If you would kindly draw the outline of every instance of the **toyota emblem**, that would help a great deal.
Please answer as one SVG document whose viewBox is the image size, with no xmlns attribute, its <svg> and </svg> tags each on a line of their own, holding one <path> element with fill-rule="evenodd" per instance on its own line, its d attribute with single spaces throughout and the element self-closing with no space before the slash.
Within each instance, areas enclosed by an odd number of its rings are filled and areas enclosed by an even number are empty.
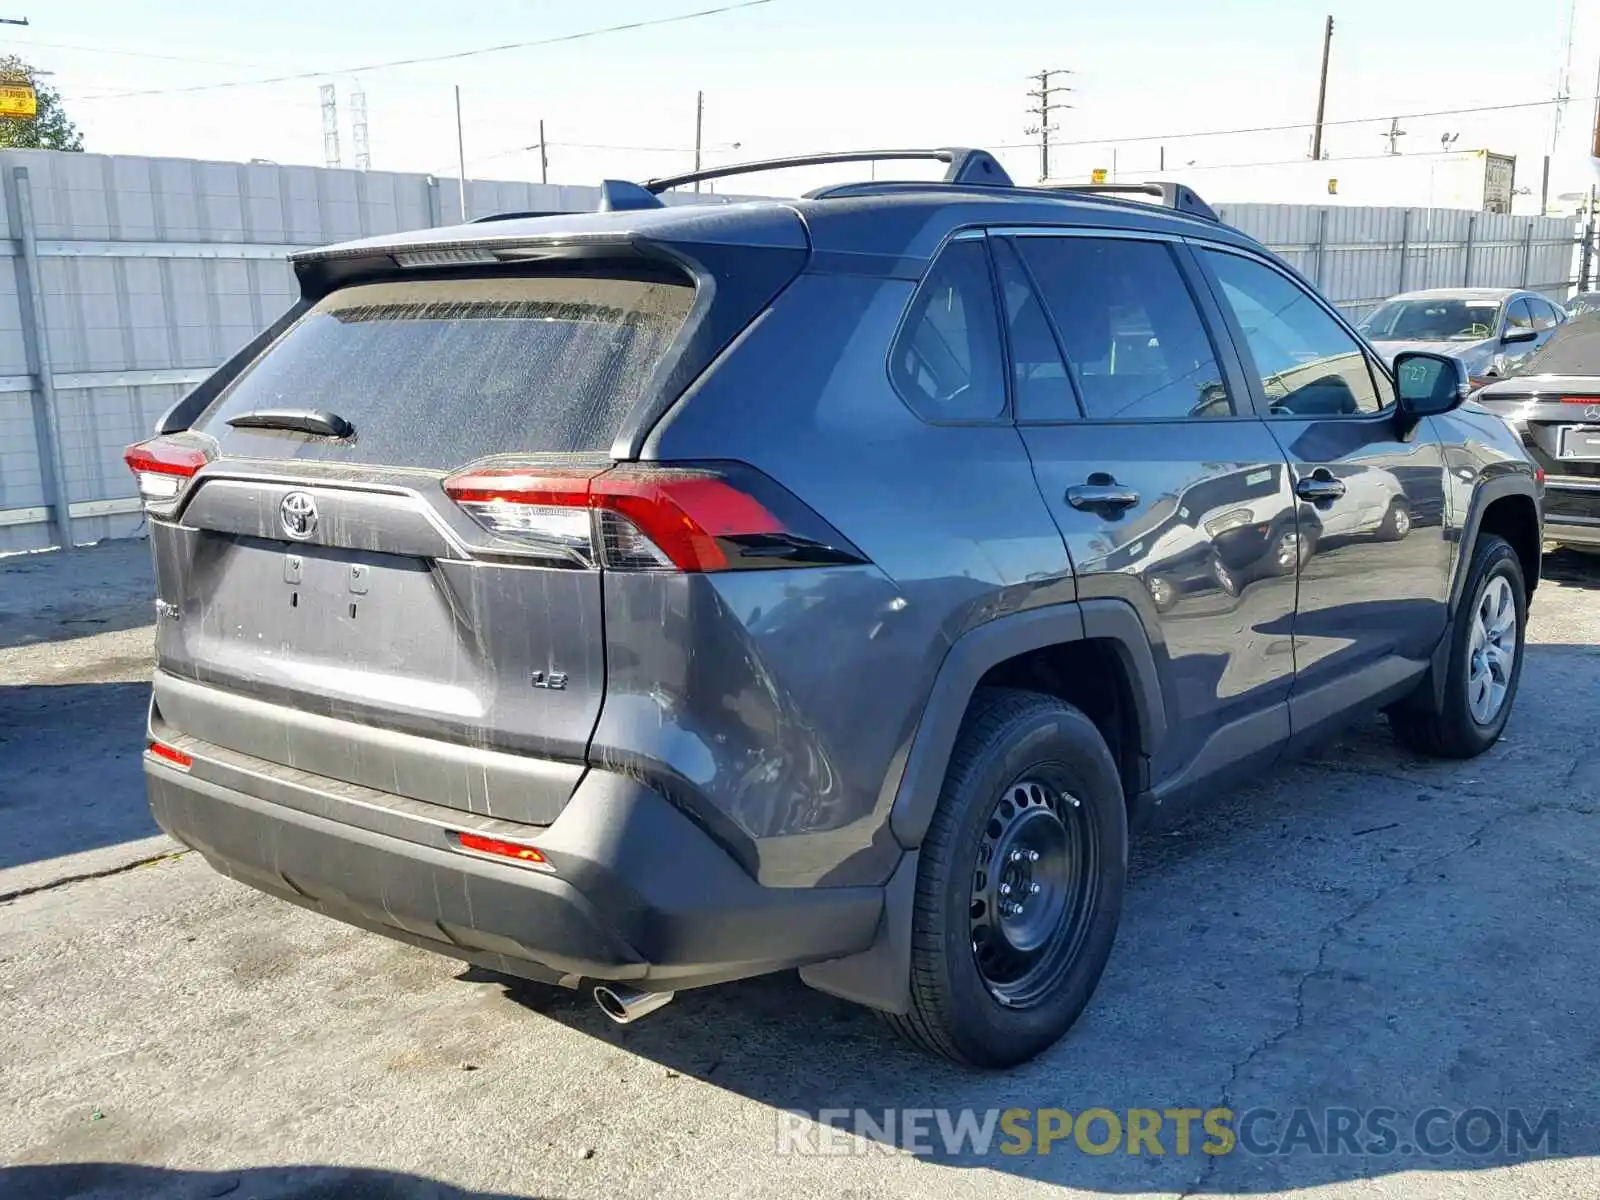
<svg viewBox="0 0 1600 1200">
<path fill-rule="evenodd" d="M 316 530 L 318 522 L 318 513 L 314 497 L 305 491 L 292 491 L 284 496 L 280 505 L 280 522 L 286 534 L 294 540 L 306 540 L 312 537 Z"/>
</svg>

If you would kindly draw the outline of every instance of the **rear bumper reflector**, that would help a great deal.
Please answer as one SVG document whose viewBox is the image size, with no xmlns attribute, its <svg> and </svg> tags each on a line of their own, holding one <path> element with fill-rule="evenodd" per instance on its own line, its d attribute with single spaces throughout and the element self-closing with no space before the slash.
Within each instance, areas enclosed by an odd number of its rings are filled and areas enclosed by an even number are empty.
<svg viewBox="0 0 1600 1200">
<path fill-rule="evenodd" d="M 151 741 L 148 748 L 150 754 L 168 763 L 184 770 L 192 768 L 193 760 L 191 756 L 175 748 L 158 741 Z"/>
<path fill-rule="evenodd" d="M 451 831 L 450 838 L 452 846 L 464 852 L 503 860 L 534 869 L 550 872 L 554 871 L 541 850 L 525 843 L 509 841 L 464 831 Z"/>
</svg>

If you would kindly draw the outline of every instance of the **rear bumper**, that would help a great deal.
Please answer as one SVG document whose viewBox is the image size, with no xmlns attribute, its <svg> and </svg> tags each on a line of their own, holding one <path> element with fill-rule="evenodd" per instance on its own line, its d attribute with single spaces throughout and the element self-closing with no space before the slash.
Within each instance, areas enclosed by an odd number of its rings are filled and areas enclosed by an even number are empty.
<svg viewBox="0 0 1600 1200">
<path fill-rule="evenodd" d="M 1571 545 L 1593 546 L 1600 545 L 1600 480 L 1571 485 L 1547 477 L 1544 495 L 1544 538 L 1548 541 Z"/>
<path fill-rule="evenodd" d="M 673 805 L 642 783 L 591 769 L 554 825 L 511 830 L 508 823 L 334 783 L 220 750 L 206 758 L 206 748 L 182 739 L 195 764 L 188 771 L 146 754 L 145 767 L 151 808 L 164 831 L 203 854 L 219 872 L 337 919 L 505 973 L 575 986 L 580 978 L 626 981 L 657 990 L 685 988 L 838 958 L 865 949 L 872 941 L 884 900 L 882 888 L 763 888 Z M 451 829 L 519 836 L 538 844 L 554 870 L 540 871 L 452 850 Z"/>
</svg>

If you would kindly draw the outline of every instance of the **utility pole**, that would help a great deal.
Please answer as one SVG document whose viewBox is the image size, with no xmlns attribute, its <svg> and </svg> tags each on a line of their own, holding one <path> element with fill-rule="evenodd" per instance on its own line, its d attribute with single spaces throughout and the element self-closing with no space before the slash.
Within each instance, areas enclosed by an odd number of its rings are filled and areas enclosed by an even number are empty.
<svg viewBox="0 0 1600 1200">
<path fill-rule="evenodd" d="M 695 131 L 694 150 L 694 172 L 701 170 L 704 102 L 704 91 L 697 91 Z M 701 189 L 700 181 L 696 180 L 694 184 L 694 192 L 698 194 Z"/>
<path fill-rule="evenodd" d="M 1388 132 L 1382 136 L 1387 139 L 1389 146 L 1387 153 L 1391 155 L 1399 155 L 1398 139 L 1407 133 L 1399 127 L 1399 117 L 1392 119 L 1391 126 Z"/>
<path fill-rule="evenodd" d="M 1027 135 L 1038 135 L 1040 151 L 1040 182 L 1048 180 L 1050 176 L 1049 143 L 1050 135 L 1058 128 L 1051 124 L 1051 114 L 1056 111 L 1070 109 L 1071 105 L 1064 103 L 1052 103 L 1053 95 L 1060 93 L 1068 93 L 1074 90 L 1064 84 L 1055 86 L 1051 82 L 1052 76 L 1073 74 L 1069 69 L 1044 70 L 1028 78 L 1038 82 L 1039 87 L 1027 94 L 1037 100 L 1037 104 L 1026 111 L 1039 118 L 1039 124 L 1025 129 Z"/>
<path fill-rule="evenodd" d="M 463 223 L 469 220 L 467 200 L 467 185 L 465 167 L 461 101 L 461 91 L 459 85 L 454 85 L 454 93 L 458 148 L 458 180 L 461 217 Z"/>
<path fill-rule="evenodd" d="M 1330 14 L 1326 19 L 1316 114 L 1311 153 L 1312 160 L 1321 160 L 1323 153 L 1322 141 L 1332 36 L 1334 28 L 1334 19 Z"/>
<path fill-rule="evenodd" d="M 546 147 L 544 121 L 539 119 L 539 148 L 540 162 L 541 184 L 548 184 L 548 161 Z"/>
</svg>

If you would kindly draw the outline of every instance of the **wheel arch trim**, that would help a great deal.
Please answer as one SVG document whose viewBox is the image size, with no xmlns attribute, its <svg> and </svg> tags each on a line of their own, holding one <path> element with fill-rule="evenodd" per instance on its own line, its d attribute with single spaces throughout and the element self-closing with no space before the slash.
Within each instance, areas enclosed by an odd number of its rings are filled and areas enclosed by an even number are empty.
<svg viewBox="0 0 1600 1200">
<path fill-rule="evenodd" d="M 1105 640 L 1116 650 L 1130 684 L 1140 736 L 1140 753 L 1153 756 L 1168 731 L 1163 694 L 1149 635 L 1137 611 L 1126 600 L 1090 599 L 1035 609 L 998 618 L 967 631 L 952 644 L 939 669 L 895 783 L 889 819 L 891 833 L 905 849 L 915 849 L 926 835 L 965 713 L 981 679 L 993 667 L 1017 656 L 1051 646 L 1089 640 Z"/>
<path fill-rule="evenodd" d="M 1542 539 L 1542 508 L 1531 466 L 1524 470 L 1499 474 L 1482 479 L 1474 490 L 1469 509 L 1461 529 L 1453 563 L 1447 610 L 1452 619 L 1459 610 L 1472 558 L 1485 514 L 1494 503 L 1504 498 L 1523 497 L 1531 503 L 1539 526 L 1535 531 L 1536 546 Z M 1530 594 L 1538 582 L 1537 573 L 1528 582 Z"/>
</svg>

